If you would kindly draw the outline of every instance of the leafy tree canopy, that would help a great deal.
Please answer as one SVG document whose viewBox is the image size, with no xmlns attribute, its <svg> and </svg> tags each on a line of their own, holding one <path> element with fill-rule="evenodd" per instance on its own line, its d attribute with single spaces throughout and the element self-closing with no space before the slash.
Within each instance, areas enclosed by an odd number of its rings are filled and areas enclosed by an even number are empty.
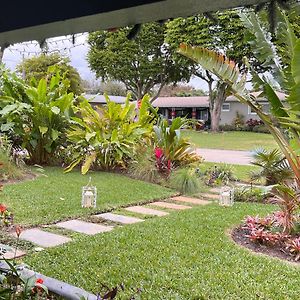
<svg viewBox="0 0 300 300">
<path fill-rule="evenodd" d="M 74 94 L 79 95 L 83 92 L 82 81 L 78 72 L 75 68 L 70 65 L 70 61 L 68 58 L 64 57 L 57 53 L 48 54 L 42 53 L 41 55 L 25 59 L 16 68 L 17 72 L 23 74 L 25 80 L 28 84 L 34 77 L 34 81 L 38 82 L 43 78 L 49 77 L 48 67 L 53 66 L 57 66 L 62 74 L 65 74 L 65 76 L 70 82 L 69 92 L 73 92 Z"/>
<path fill-rule="evenodd" d="M 141 30 L 133 40 L 129 40 L 127 36 L 131 28 L 123 28 L 114 32 L 100 31 L 90 34 L 89 37 L 90 50 L 88 54 L 88 59 L 91 69 L 95 72 L 97 77 L 104 79 L 117 80 L 125 84 L 126 89 L 132 92 L 135 99 L 140 99 L 147 93 L 148 93 L 157 85 L 159 86 L 158 93 L 165 84 L 176 82 L 183 80 L 189 80 L 190 75 L 186 68 L 179 63 L 173 60 L 169 46 L 164 43 L 165 26 L 157 23 L 149 23 L 143 25 Z"/>
</svg>

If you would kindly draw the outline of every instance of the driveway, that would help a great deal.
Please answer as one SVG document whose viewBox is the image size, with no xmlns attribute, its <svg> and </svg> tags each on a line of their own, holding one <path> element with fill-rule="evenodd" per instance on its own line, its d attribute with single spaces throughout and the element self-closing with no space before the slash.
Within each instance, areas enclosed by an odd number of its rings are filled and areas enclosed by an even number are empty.
<svg viewBox="0 0 300 300">
<path fill-rule="evenodd" d="M 252 158 L 251 156 L 251 152 L 249 151 L 224 150 L 216 149 L 212 149 L 197 148 L 196 153 L 205 159 L 205 161 L 209 162 L 224 163 L 232 164 L 245 165 L 250 165 L 250 162 Z"/>
</svg>

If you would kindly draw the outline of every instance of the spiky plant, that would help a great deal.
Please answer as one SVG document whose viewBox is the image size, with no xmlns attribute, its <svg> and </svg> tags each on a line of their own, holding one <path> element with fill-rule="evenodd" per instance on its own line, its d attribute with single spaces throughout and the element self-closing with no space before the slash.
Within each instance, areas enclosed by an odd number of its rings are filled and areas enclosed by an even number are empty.
<svg viewBox="0 0 300 300">
<path fill-rule="evenodd" d="M 172 174 L 170 178 L 171 187 L 172 187 L 180 192 L 180 193 L 185 194 L 193 194 L 199 191 L 200 187 L 200 184 L 199 179 L 196 173 L 194 168 L 181 168 L 183 169 L 179 169 Z"/>
<path fill-rule="evenodd" d="M 263 149 L 257 149 L 253 155 L 253 161 L 250 163 L 261 168 L 260 170 L 251 172 L 251 180 L 256 180 L 265 179 L 265 183 L 268 187 L 268 185 L 274 185 L 288 180 L 293 178 L 293 173 L 287 162 L 285 158 L 282 154 L 278 149 L 269 150 Z"/>
</svg>

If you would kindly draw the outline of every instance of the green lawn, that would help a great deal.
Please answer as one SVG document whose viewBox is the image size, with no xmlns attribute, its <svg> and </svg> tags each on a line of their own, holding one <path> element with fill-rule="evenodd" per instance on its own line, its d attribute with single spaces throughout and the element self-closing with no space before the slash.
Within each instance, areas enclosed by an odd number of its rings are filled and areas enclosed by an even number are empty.
<svg viewBox="0 0 300 300">
<path fill-rule="evenodd" d="M 97 172 L 91 173 L 92 182 L 98 189 L 97 209 L 87 209 L 81 208 L 81 188 L 88 183 L 89 176 L 82 176 L 78 170 L 64 175 L 62 168 L 45 168 L 45 176 L 41 176 L 31 181 L 25 181 L 21 183 L 8 185 L 4 186 L 4 190 L 0 195 L 0 203 L 4 203 L 11 208 L 15 216 L 14 222 L 24 225 L 45 224 L 71 217 L 77 217 L 87 215 L 93 212 L 102 211 L 130 204 L 168 197 L 170 195 L 175 193 L 172 190 L 156 185 L 136 180 L 117 174 L 101 172 Z"/>
<path fill-rule="evenodd" d="M 235 300 L 245 299 L 249 300 L 260 299 L 280 300 L 285 299 L 298 299 L 300 291 L 300 268 L 276 259 L 254 254 L 249 251 L 238 246 L 230 239 L 226 232 L 248 215 L 266 214 L 272 210 L 275 206 L 239 203 L 230 208 L 219 207 L 215 204 L 193 208 L 185 211 L 173 212 L 167 217 L 149 219 L 142 223 L 117 228 L 111 232 L 94 236 L 83 236 L 64 246 L 47 250 L 27 257 L 24 261 L 38 271 L 76 285 L 95 293 L 99 290 L 102 283 L 112 286 L 121 283 L 125 284 L 127 293 L 117 299 L 129 299 L 130 289 L 142 288 L 141 299 L 183 299 L 221 299 Z"/>
<path fill-rule="evenodd" d="M 268 149 L 276 148 L 276 143 L 273 138 L 270 134 L 257 133 L 253 132 L 239 132 L 241 131 L 233 132 L 212 133 L 210 132 L 200 132 L 194 131 L 188 130 L 190 131 L 184 131 L 184 136 L 189 137 L 196 146 L 200 148 L 218 149 L 241 150 L 252 150 L 261 147 Z"/>
</svg>

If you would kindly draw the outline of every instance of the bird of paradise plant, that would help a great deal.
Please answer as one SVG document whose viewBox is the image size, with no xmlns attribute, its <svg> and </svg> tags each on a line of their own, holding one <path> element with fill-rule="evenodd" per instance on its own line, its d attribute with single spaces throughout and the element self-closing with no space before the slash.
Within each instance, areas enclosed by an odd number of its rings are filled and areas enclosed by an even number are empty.
<svg viewBox="0 0 300 300">
<path fill-rule="evenodd" d="M 246 88 L 246 79 L 250 76 L 246 72 L 242 73 L 236 63 L 216 52 L 200 47 L 195 47 L 182 43 L 178 52 L 190 58 L 201 65 L 205 69 L 211 72 L 229 86 L 230 92 L 235 97 L 241 102 L 251 107 L 257 114 L 267 127 L 287 160 L 293 172 L 296 184 L 296 190 L 300 190 L 300 95 L 300 39 L 295 34 L 286 14 L 281 12 L 279 13 L 278 34 L 278 39 L 284 51 L 277 51 L 275 45 L 272 43 L 270 34 L 266 32 L 257 15 L 254 12 L 246 14 L 241 14 L 241 18 L 247 28 L 251 31 L 250 40 L 254 52 L 258 59 L 272 76 L 271 78 L 264 74 L 258 74 L 245 58 L 245 62 L 252 77 L 253 84 L 256 89 L 262 91 L 259 97 L 264 96 L 270 104 L 271 114 L 264 112 L 256 97 Z M 284 101 L 280 100 L 277 94 L 278 89 L 287 95 Z M 293 198 L 294 203 L 299 207 L 299 194 Z M 293 227 L 287 224 L 288 231 Z M 292 220 L 292 216 L 288 216 L 288 219 Z M 293 194 L 291 190 L 288 194 Z"/>
</svg>

